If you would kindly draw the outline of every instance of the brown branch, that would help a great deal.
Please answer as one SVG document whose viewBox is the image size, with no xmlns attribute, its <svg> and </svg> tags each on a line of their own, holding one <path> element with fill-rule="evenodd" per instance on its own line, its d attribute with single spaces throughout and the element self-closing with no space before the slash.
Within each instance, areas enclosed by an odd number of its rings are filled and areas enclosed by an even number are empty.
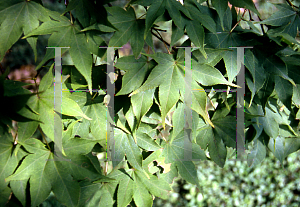
<svg viewBox="0 0 300 207">
<path fill-rule="evenodd" d="M 231 34 L 233 31 L 236 27 L 241 21 L 245 14 L 247 9 L 245 9 L 243 13 L 241 18 L 240 19 L 234 26 L 230 31 Z"/>
<path fill-rule="evenodd" d="M 164 43 L 165 46 L 169 54 L 171 54 L 167 46 L 171 47 L 170 46 L 170 44 L 165 41 L 157 30 L 156 28 L 150 28 L 153 29 L 159 34 L 159 36 L 157 35 L 152 31 L 151 32 L 154 36 Z M 173 47 L 172 48 L 175 52 L 176 49 Z"/>
<path fill-rule="evenodd" d="M 299 8 L 299 7 L 292 4 L 290 0 L 286 0 L 287 3 L 292 7 L 294 7 Z"/>
<path fill-rule="evenodd" d="M 167 30 L 163 30 L 161 29 L 155 28 L 155 30 L 163 32 L 167 32 Z"/>
<path fill-rule="evenodd" d="M 162 40 L 163 38 L 159 32 L 157 32 L 159 31 L 155 29 L 155 30 L 160 37 Z M 164 44 L 168 52 L 168 54 L 171 54 L 166 44 L 165 45 L 165 41 Z M 169 44 L 168 46 L 170 46 Z"/>
<path fill-rule="evenodd" d="M 163 38 L 158 36 L 154 33 L 151 31 L 152 34 L 156 37 L 167 45 L 170 46 L 170 44 L 166 42 Z M 156 30 L 158 29 L 155 28 L 150 28 Z"/>
<path fill-rule="evenodd" d="M 145 13 L 138 18 L 139 19 L 145 15 L 147 14 Z"/>
</svg>

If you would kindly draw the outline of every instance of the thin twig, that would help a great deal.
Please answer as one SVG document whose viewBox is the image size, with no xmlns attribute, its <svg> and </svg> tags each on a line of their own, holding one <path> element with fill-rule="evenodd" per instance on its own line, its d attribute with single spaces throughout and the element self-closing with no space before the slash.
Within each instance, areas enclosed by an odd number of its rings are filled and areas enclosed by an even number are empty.
<svg viewBox="0 0 300 207">
<path fill-rule="evenodd" d="M 246 12 L 247 9 L 245 9 L 241 18 L 240 19 L 234 26 L 230 31 L 231 34 L 232 32 L 240 22 L 244 16 Z"/>
<path fill-rule="evenodd" d="M 167 30 L 163 30 L 161 29 L 155 28 L 155 30 L 163 32 L 167 32 Z"/>
<path fill-rule="evenodd" d="M 152 34 L 156 37 L 163 42 L 169 54 L 171 54 L 167 46 L 167 44 L 170 48 L 170 44 L 165 41 L 162 37 L 160 37 L 151 31 Z M 161 36 L 158 32 L 157 30 L 157 33 Z"/>
<path fill-rule="evenodd" d="M 299 8 L 299 7 L 292 4 L 290 0 L 286 0 L 287 3 L 292 7 L 294 7 Z"/>
<path fill-rule="evenodd" d="M 165 141 L 167 142 L 166 138 L 164 137 L 161 131 L 157 128 L 157 129 L 160 133 L 160 134 L 164 140 Z"/>
<path fill-rule="evenodd" d="M 138 18 L 139 19 L 145 15 L 147 14 L 145 13 Z"/>
<path fill-rule="evenodd" d="M 166 44 L 165 45 L 165 41 L 164 44 L 168 52 L 168 54 L 171 54 Z M 159 30 L 155 30 L 161 38 L 162 40 L 163 38 L 159 32 L 157 31 Z M 170 45 L 169 44 L 169 46 L 170 46 Z"/>
<path fill-rule="evenodd" d="M 168 43 L 162 38 L 158 36 L 154 33 L 151 31 L 152 34 L 156 37 L 167 45 L 170 46 L 170 44 Z M 151 28 L 155 30 L 157 29 L 155 28 Z"/>
<path fill-rule="evenodd" d="M 249 16 L 251 21 L 255 21 L 254 20 L 252 17 L 250 10 L 248 10 Z"/>
<path fill-rule="evenodd" d="M 206 3 L 207 3 L 207 7 L 210 7 L 209 0 L 207 0 Z"/>
</svg>

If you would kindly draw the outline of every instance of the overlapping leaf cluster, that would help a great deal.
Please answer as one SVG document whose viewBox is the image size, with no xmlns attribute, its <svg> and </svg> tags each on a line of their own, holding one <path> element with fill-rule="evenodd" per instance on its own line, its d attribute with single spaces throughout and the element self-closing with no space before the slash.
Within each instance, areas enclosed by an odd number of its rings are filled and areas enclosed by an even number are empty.
<svg viewBox="0 0 300 207">
<path fill-rule="evenodd" d="M 208 159 L 223 167 L 236 145 L 236 104 L 236 94 L 228 91 L 237 87 L 236 80 L 238 73 L 237 50 L 229 47 L 251 46 L 253 49 L 245 49 L 245 124 L 246 148 L 250 143 L 255 147 L 246 157 L 250 168 L 262 162 L 268 149 L 282 162 L 290 154 L 300 149 L 299 121 L 300 117 L 300 61 L 299 42 L 295 39 L 300 28 L 299 8 L 285 4 L 277 4 L 278 11 L 268 18 L 260 22 L 244 19 L 234 8 L 230 9 L 226 0 L 212 0 L 210 7 L 195 0 L 185 0 L 183 5 L 174 0 L 131 0 L 124 9 L 116 6 L 108 6 L 112 0 L 104 1 L 71 0 L 65 11 L 69 17 L 47 9 L 38 1 L 14 0 L 0 5 L 0 57 L 2 61 L 6 51 L 23 35 L 36 53 L 36 40 L 39 35 L 51 34 L 47 46 L 65 47 L 62 52 L 68 51 L 74 63 L 62 67 L 63 86 L 62 99 L 62 157 L 57 158 L 55 153 L 54 118 L 57 114 L 54 110 L 53 64 L 49 67 L 42 67 L 53 58 L 53 52 L 50 48 L 36 70 L 49 70 L 41 81 L 37 94 L 23 88 L 24 83 L 6 79 L 9 70 L 0 76 L 1 115 L 0 124 L 0 203 L 4 205 L 9 199 L 11 192 L 24 205 L 36 206 L 43 202 L 52 191 L 61 203 L 67 206 L 152 206 L 154 196 L 167 198 L 174 178 L 179 176 L 201 189 L 195 165 L 196 161 Z M 107 53 L 98 46 L 120 47 L 129 42 L 134 54 L 118 58 L 115 65 L 116 73 L 115 118 L 110 117 L 107 108 L 106 81 L 110 81 L 106 73 Z M 144 51 L 144 45 L 154 49 L 152 37 L 158 29 L 157 22 L 172 20 L 170 53 L 151 53 Z M 189 38 L 179 46 L 196 47 L 192 52 L 192 73 L 191 82 L 185 79 L 185 51 L 174 46 L 184 34 Z M 113 149 L 107 149 L 108 124 L 114 125 L 114 149 L 112 162 L 101 161 L 100 156 Z M 253 15 L 260 15 L 251 0 L 228 0 L 234 6 L 249 9 Z M 185 92 L 191 90 L 191 112 L 192 123 L 186 124 Z M 143 5 L 145 14 L 138 17 L 135 8 Z M 243 28 L 238 25 L 240 18 L 249 24 L 249 28 Z M 100 91 L 87 93 L 74 91 L 94 88 Z M 225 90 L 219 93 L 203 91 L 212 88 Z M 260 30 L 254 24 L 265 24 L 268 30 Z M 37 129 L 42 135 L 42 139 L 35 138 Z M 108 43 L 104 39 L 107 34 L 112 34 Z M 16 129 L 12 124 L 12 119 L 18 124 Z"/>
</svg>

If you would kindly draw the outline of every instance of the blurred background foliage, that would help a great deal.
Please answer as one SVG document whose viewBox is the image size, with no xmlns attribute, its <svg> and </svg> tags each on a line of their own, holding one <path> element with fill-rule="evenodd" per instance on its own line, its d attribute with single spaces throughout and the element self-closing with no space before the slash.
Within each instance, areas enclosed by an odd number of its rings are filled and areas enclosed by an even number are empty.
<svg viewBox="0 0 300 207">
<path fill-rule="evenodd" d="M 166 201 L 156 197 L 153 206 L 168 207 L 175 206 L 173 207 L 185 206 L 189 207 L 208 206 L 223 206 L 229 207 L 233 206 L 250 207 L 250 206 L 271 207 L 279 206 L 284 207 L 298 207 L 300 203 L 300 152 L 296 152 L 287 157 L 282 166 L 272 153 L 268 152 L 265 160 L 258 166 L 252 169 L 248 167 L 246 162 L 238 161 L 227 161 L 223 169 L 219 167 L 214 163 L 209 161 L 198 164 L 198 176 L 202 189 L 198 190 L 195 185 L 190 184 L 179 178 L 174 182 L 173 187 L 174 191 Z"/>
<path fill-rule="evenodd" d="M 300 206 L 300 152 L 296 152 L 287 157 L 282 167 L 272 153 L 268 151 L 266 159 L 261 164 L 254 169 L 248 167 L 246 162 L 236 161 L 227 161 L 223 170 L 213 162 L 210 161 L 198 163 L 198 175 L 202 189 L 198 190 L 194 185 L 186 183 L 183 179 L 177 178 L 173 184 L 173 191 L 170 195 L 168 200 L 164 200 L 156 198 L 153 206 L 159 207 L 200 206 L 224 206 L 228 207 L 233 206 L 284 206 L 288 207 L 293 206 Z M 47 41 L 50 35 L 39 36 L 37 45 L 38 55 L 36 63 L 32 50 L 26 40 L 20 39 L 11 49 L 1 64 L 4 68 L 10 67 L 12 73 L 16 72 L 23 73 L 20 69 L 25 65 L 30 65 L 34 71 L 35 66 L 41 61 L 46 52 Z M 276 11 L 276 7 L 270 3 L 284 3 L 286 0 L 256 0 L 255 3 L 261 15 L 261 19 L 265 19 Z M 62 13 L 65 8 L 64 1 L 52 0 L 42 0 L 45 7 Z M 62 205 L 58 203 L 53 194 L 50 194 L 47 200 L 42 203 L 39 207 L 50 207 L 52 206 L 61 207 Z M 164 44 L 155 37 L 153 37 L 155 52 L 167 52 Z M 131 55 L 132 52 L 129 44 L 125 44 L 120 51 L 120 56 Z M 170 31 L 171 27 L 171 21 L 163 23 L 157 23 L 161 29 Z M 128 2 L 128 0 L 119 0 L 110 3 L 114 6 L 124 7 Z M 140 6 L 134 6 L 138 17 L 142 15 L 145 11 L 144 7 Z M 162 32 L 162 36 L 167 42 L 171 41 L 171 32 Z M 185 41 L 188 37 L 182 37 L 176 45 L 178 45 Z M 294 5 L 299 6 L 300 0 L 291 1 Z M 62 61 L 68 61 L 67 55 Z M 40 136 L 39 132 L 36 132 L 34 136 Z M 246 13 L 245 19 L 249 18 Z M 246 27 L 246 24 L 240 26 Z M 43 76 L 43 70 L 40 75 Z"/>
</svg>

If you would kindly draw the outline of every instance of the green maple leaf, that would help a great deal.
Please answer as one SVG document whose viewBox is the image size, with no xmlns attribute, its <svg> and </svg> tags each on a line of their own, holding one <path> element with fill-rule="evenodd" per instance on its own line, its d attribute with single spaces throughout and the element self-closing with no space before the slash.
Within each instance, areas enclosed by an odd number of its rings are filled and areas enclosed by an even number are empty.
<svg viewBox="0 0 300 207">
<path fill-rule="evenodd" d="M 250 10 L 254 12 L 255 13 L 260 16 L 260 15 L 256 8 L 255 7 L 255 6 L 252 0 L 229 0 L 229 1 L 233 6 L 241 8 L 245 8 Z"/>
<path fill-rule="evenodd" d="M 165 118 L 167 114 L 171 109 L 178 101 L 180 97 L 180 94 L 184 94 L 184 90 L 185 81 L 183 73 L 184 72 L 183 51 L 178 52 L 177 59 L 175 59 L 170 55 L 162 53 L 148 54 L 144 54 L 153 58 L 159 64 L 152 69 L 148 78 L 144 84 L 139 88 L 132 92 L 130 95 L 131 96 L 140 92 L 159 87 L 159 98 L 160 106 L 162 117 L 162 121 L 163 127 L 165 124 Z M 197 83 L 197 82 L 203 85 L 226 84 L 233 86 L 237 86 L 236 85 L 229 83 L 222 75 L 219 71 L 208 65 L 200 65 L 196 63 L 195 68 L 193 74 L 192 88 L 186 90 L 194 90 L 192 93 L 192 99 L 193 99 L 191 108 L 203 117 L 208 123 L 212 124 L 208 116 L 206 109 L 206 95 L 201 87 Z"/>
<path fill-rule="evenodd" d="M 23 157 L 27 155 L 27 154 L 24 150 L 20 149 L 19 149 L 14 152 L 18 151 L 18 153 L 13 153 L 13 147 L 14 147 L 12 134 L 4 133 L 0 135 L 1 138 L 0 149 L 0 191 L 3 196 L 4 192 L 7 190 L 9 182 L 6 181 L 5 178 L 12 174 L 15 170 L 17 167 L 19 162 Z M 21 194 L 16 193 L 17 189 L 21 189 L 21 188 L 20 184 L 18 187 L 14 188 L 10 182 L 11 191 L 10 189 L 9 192 L 10 194 L 12 190 L 16 196 L 21 202 L 25 207 L 25 200 L 19 196 Z M 3 207 L 7 201 L 6 199 L 4 204 L 3 202 Z M 9 195 L 5 197 L 8 199 Z M 17 181 L 16 184 L 18 184 Z"/>
<path fill-rule="evenodd" d="M 221 167 L 224 167 L 225 161 L 226 161 L 227 151 L 226 147 L 236 148 L 236 118 L 232 116 L 226 116 L 225 118 L 222 110 L 217 110 L 214 115 L 212 119 L 213 125 L 214 123 L 215 128 L 203 123 L 202 121 L 198 130 L 199 132 L 196 138 L 196 142 L 200 145 L 202 149 L 206 149 L 208 146 L 209 155 L 212 160 Z"/>
<path fill-rule="evenodd" d="M 184 131 L 182 131 L 175 137 L 173 137 L 171 141 L 167 143 L 164 142 L 162 145 L 163 149 L 161 156 L 165 158 L 165 163 L 171 163 L 171 165 L 175 164 L 178 169 L 179 173 L 184 179 L 193 184 L 195 184 L 199 187 L 199 183 L 197 175 L 197 171 L 194 163 L 190 160 L 186 160 L 185 155 L 185 153 L 189 153 L 192 155 L 192 159 L 197 159 L 206 160 L 206 157 L 204 151 L 200 149 L 198 145 L 194 143 L 190 143 L 190 148 L 185 148 L 185 140 L 183 139 L 188 139 L 185 135 Z"/>
<path fill-rule="evenodd" d="M 88 87 L 91 92 L 92 88 L 92 81 L 91 77 L 92 71 L 92 58 L 89 46 L 85 34 L 80 32 L 81 29 L 78 23 L 76 21 L 74 24 L 70 22 L 68 18 L 63 16 L 61 17 L 57 17 L 57 21 L 52 20 L 45 22 L 36 29 L 31 32 L 22 38 L 32 37 L 31 36 L 51 34 L 48 40 L 48 44 L 52 47 L 70 47 L 69 52 L 75 66 L 78 70 L 85 78 L 88 84 Z M 53 51 L 49 48 L 46 53 L 41 63 L 37 67 L 37 69 L 42 65 L 49 59 L 53 58 Z M 54 17 L 55 12 L 54 11 L 51 17 L 55 18 Z M 61 49 L 62 53 L 67 49 Z"/>
<path fill-rule="evenodd" d="M 50 20 L 49 15 L 46 9 L 41 5 L 33 1 L 28 1 L 19 0 L 15 1 L 10 1 L 2 2 L 0 8 L 0 43 L 1 47 L 0 52 L 0 60 L 4 59 L 5 52 L 20 38 L 23 33 L 26 35 L 39 26 L 39 20 L 43 22 Z M 37 57 L 37 51 L 36 49 L 37 37 L 33 37 L 28 39 L 27 40 L 34 52 L 35 60 Z"/>
<path fill-rule="evenodd" d="M 251 96 L 250 105 L 251 106 L 254 96 L 263 86 L 266 78 L 266 76 L 264 68 L 258 64 L 258 60 L 257 59 L 250 50 L 247 50 L 245 53 L 245 65 L 250 72 L 253 80 L 250 79 L 250 77 L 246 76 L 246 81 L 249 88 L 251 92 Z"/>
<path fill-rule="evenodd" d="M 43 202 L 48 196 L 52 190 L 60 202 L 69 206 L 77 206 L 79 199 L 80 187 L 77 181 L 72 178 L 71 175 L 77 179 L 83 179 L 87 177 L 94 179 L 100 176 L 89 161 L 84 155 L 88 153 L 96 143 L 88 140 L 73 139 L 64 144 L 65 151 L 68 156 L 69 161 L 54 161 L 54 155 L 50 151 L 46 149 L 44 144 L 40 141 L 34 138 L 30 138 L 21 143 L 20 143 L 25 149 L 31 153 L 25 157 L 21 164 L 15 172 L 15 173 L 6 178 L 7 182 L 18 180 L 29 180 L 30 184 L 31 205 L 36 206 Z"/>
<path fill-rule="evenodd" d="M 241 29 L 237 26 L 235 30 L 231 31 L 232 29 L 232 14 L 230 8 L 228 7 L 224 15 L 224 31 L 220 25 L 220 21 L 216 20 L 217 24 L 217 33 L 210 33 L 210 32 L 205 34 L 205 42 L 208 48 L 221 49 L 229 49 L 221 54 L 224 61 L 229 82 L 232 82 L 239 72 L 240 67 L 237 67 L 237 48 L 229 48 L 232 47 L 251 46 L 255 42 L 252 36 L 246 37 L 244 33 L 244 35 L 240 33 Z"/>
<path fill-rule="evenodd" d="M 147 35 L 151 28 L 153 24 L 158 18 L 159 17 L 165 13 L 165 10 L 167 10 L 172 19 L 178 28 L 179 26 L 180 30 L 184 30 L 185 23 L 184 18 L 187 18 L 192 19 L 192 18 L 188 10 L 182 5 L 179 2 L 171 0 L 152 0 L 148 3 L 146 4 L 151 4 L 151 5 L 147 11 L 146 22 L 146 24 L 144 36 L 145 39 Z"/>
<path fill-rule="evenodd" d="M 284 137 L 279 136 L 275 138 L 270 138 L 270 140 L 268 144 L 269 149 L 273 152 L 276 158 L 279 159 L 282 166 L 283 168 L 283 162 L 286 157 L 290 154 L 300 149 L 300 141 L 299 137 L 288 138 L 284 138 Z"/>
<path fill-rule="evenodd" d="M 278 10 L 277 12 L 276 12 L 266 19 L 260 22 L 255 22 L 261 24 L 265 24 L 275 26 L 279 26 L 279 27 L 275 29 L 271 29 L 268 33 L 274 31 L 280 31 L 280 33 L 286 33 L 290 35 L 294 38 L 296 37 L 297 33 L 299 30 L 298 26 L 300 22 L 299 14 L 290 6 L 285 4 L 274 4 Z"/>
<path fill-rule="evenodd" d="M 31 96 L 28 101 L 27 104 L 31 109 L 40 115 L 38 120 L 42 122 L 40 125 L 43 131 L 50 139 L 54 141 L 54 86 L 51 86 L 53 81 L 52 70 L 49 70 L 48 72 L 41 81 L 40 89 L 45 91 L 38 93 L 38 96 Z M 92 119 L 85 115 L 79 106 L 76 102 L 69 98 L 68 99 L 69 92 L 64 92 L 62 96 L 62 111 L 61 113 L 66 115 L 73 116 L 78 116 L 83 117 L 86 119 L 90 120 Z M 65 88 L 65 84 L 63 84 L 63 88 Z"/>
<path fill-rule="evenodd" d="M 75 9 L 76 13 L 76 17 L 85 29 L 81 31 L 86 31 L 92 29 L 101 30 L 99 31 L 108 32 L 112 32 L 116 30 L 116 29 L 107 19 L 107 10 L 106 12 L 104 5 L 103 7 L 104 1 L 103 3 L 98 2 L 96 3 L 83 0 L 72 0 L 74 1 L 70 1 L 67 7 L 63 13 L 64 14 L 70 11 Z M 98 13 L 102 13 L 99 16 Z"/>
<path fill-rule="evenodd" d="M 94 99 L 90 94 L 82 93 L 78 93 L 74 92 L 70 97 L 70 99 L 75 100 L 84 114 L 92 119 L 93 120 L 84 120 L 80 123 L 76 123 L 73 131 L 72 136 L 77 135 L 79 135 L 84 138 L 88 137 L 90 131 L 95 140 L 100 141 L 98 142 L 104 144 L 106 143 L 107 135 L 107 121 L 111 119 L 109 115 L 108 113 L 107 115 L 107 108 L 103 103 L 103 96 L 98 96 Z"/>
<path fill-rule="evenodd" d="M 131 7 L 128 8 L 127 11 L 119 7 L 109 7 L 111 8 L 107 8 L 107 10 L 112 16 L 108 17 L 109 21 L 118 29 L 110 40 L 108 46 L 111 47 L 120 47 L 127 43 L 130 39 L 131 46 L 135 57 L 136 59 L 142 50 L 144 45 L 144 40 L 142 35 L 140 34 L 143 34 L 145 30 L 145 20 L 143 19 L 137 19 L 135 13 L 134 9 Z"/>
</svg>

